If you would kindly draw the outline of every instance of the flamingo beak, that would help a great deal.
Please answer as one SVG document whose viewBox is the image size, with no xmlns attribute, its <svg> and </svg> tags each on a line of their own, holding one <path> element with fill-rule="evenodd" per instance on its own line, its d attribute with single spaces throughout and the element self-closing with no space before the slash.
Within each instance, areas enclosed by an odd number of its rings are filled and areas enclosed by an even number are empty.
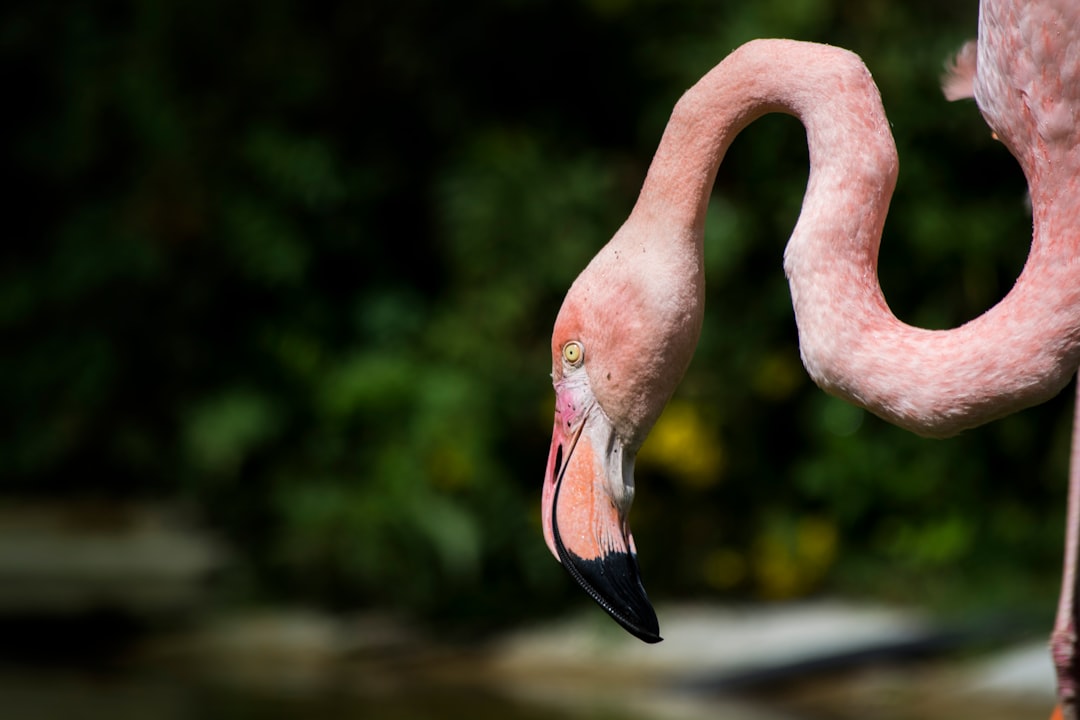
<svg viewBox="0 0 1080 720">
<path fill-rule="evenodd" d="M 658 622 L 641 581 L 634 543 L 626 518 L 632 500 L 634 453 L 627 453 L 603 411 L 593 402 L 581 416 L 559 395 L 552 442 L 545 476 L 542 511 L 545 540 L 550 550 L 580 586 L 615 620 L 633 635 L 648 643 L 660 642 Z"/>
</svg>

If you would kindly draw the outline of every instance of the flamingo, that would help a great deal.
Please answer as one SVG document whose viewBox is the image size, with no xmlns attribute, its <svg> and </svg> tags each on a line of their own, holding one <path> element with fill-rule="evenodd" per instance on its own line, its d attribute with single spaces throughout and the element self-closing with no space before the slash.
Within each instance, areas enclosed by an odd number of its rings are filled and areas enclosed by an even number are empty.
<svg viewBox="0 0 1080 720">
<path fill-rule="evenodd" d="M 554 428 L 543 488 L 542 521 L 546 545 L 580 586 L 623 627 L 647 643 L 661 640 L 657 618 L 644 591 L 627 517 L 634 494 L 634 456 L 688 367 L 700 331 L 704 302 L 703 227 L 711 188 L 727 148 L 740 131 L 767 112 L 794 114 L 806 128 L 811 170 L 801 212 L 784 254 L 803 362 L 811 378 L 825 390 L 922 436 L 946 437 L 1044 401 L 1060 391 L 1080 364 L 1080 58 L 1080 1 L 982 0 L 975 48 L 962 54 L 952 79 L 951 95 L 972 94 L 991 129 L 1019 161 L 1030 187 L 1034 229 L 1029 257 L 1014 287 L 999 303 L 972 321 L 951 330 L 925 330 L 902 323 L 889 310 L 876 276 L 879 242 L 898 170 L 896 150 L 876 85 L 858 55 L 835 47 L 787 40 L 754 40 L 736 49 L 682 96 L 676 104 L 629 218 L 572 283 L 555 322 L 551 345 L 555 401 Z M 1057 671 L 1061 717 L 1077 720 L 1077 684 L 1075 588 L 1080 512 L 1080 431 L 1074 429 L 1064 579 L 1050 647 Z"/>
</svg>

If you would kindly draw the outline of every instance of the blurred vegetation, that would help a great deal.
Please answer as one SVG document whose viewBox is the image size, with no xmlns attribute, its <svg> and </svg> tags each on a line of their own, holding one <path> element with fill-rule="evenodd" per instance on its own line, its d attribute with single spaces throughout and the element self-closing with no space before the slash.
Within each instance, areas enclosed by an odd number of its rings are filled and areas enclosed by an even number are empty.
<svg viewBox="0 0 1080 720">
<path fill-rule="evenodd" d="M 1007 291 L 1025 258 L 1030 230 L 1021 174 L 969 103 L 946 104 L 937 88 L 944 61 L 975 30 L 977 3 L 865 0 L 665 1 L 407 0 L 316 5 L 284 0 L 253 4 L 166 0 L 15 2 L 2 10 L 0 61 L 6 93 L 6 230 L 0 265 L 0 468 L 5 493 L 19 497 L 182 498 L 232 541 L 239 563 L 230 585 L 238 597 L 316 602 L 332 607 L 392 606 L 469 625 L 516 620 L 586 602 L 546 552 L 539 529 L 539 495 L 551 423 L 548 333 L 571 279 L 625 218 L 677 95 L 734 47 L 756 36 L 785 36 L 844 45 L 863 55 L 881 88 L 901 153 L 901 177 L 883 244 L 881 272 L 887 298 L 901 318 L 930 327 L 951 327 L 982 312 Z M 694 365 L 642 455 L 633 525 L 653 598 L 781 599 L 828 591 L 956 608 L 1053 608 L 1060 560 L 1070 406 L 1068 397 L 948 441 L 922 441 L 819 392 L 802 371 L 780 257 L 801 202 L 808 171 L 804 135 L 795 120 L 770 116 L 740 136 L 721 170 L 707 228 L 709 315 Z"/>
</svg>

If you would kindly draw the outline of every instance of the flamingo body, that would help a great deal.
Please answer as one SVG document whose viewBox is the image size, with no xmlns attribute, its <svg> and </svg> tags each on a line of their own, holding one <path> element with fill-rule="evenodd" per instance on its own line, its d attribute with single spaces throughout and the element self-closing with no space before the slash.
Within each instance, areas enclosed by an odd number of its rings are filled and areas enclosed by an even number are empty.
<svg viewBox="0 0 1080 720">
<path fill-rule="evenodd" d="M 948 436 L 1045 400 L 1061 390 L 1080 363 L 1080 117 L 1080 3 L 1063 0 L 1029 3 L 983 0 L 977 45 L 957 62 L 951 95 L 973 94 L 989 125 L 1020 162 L 1031 188 L 1034 231 L 1029 259 L 1008 296 L 977 318 L 952 330 L 928 330 L 904 324 L 890 312 L 877 279 L 878 246 L 899 168 L 895 147 L 877 88 L 862 61 L 851 52 L 828 46 L 784 40 L 758 40 L 738 48 L 688 90 L 675 106 L 630 217 L 572 284 L 555 323 L 551 345 L 556 403 L 555 425 L 544 485 L 543 522 L 546 543 L 579 584 L 623 626 L 648 642 L 660 640 L 658 624 L 642 585 L 626 516 L 633 498 L 635 454 L 689 365 L 700 331 L 704 298 L 703 228 L 711 188 L 727 148 L 740 130 L 769 111 L 797 116 L 806 127 L 811 169 L 802 210 L 784 254 L 803 362 L 817 385 L 898 425 L 926 436 Z M 1061 671 L 1064 717 L 1075 719 L 1073 670 Z M 1072 642 L 1055 643 L 1055 655 L 1074 657 L 1075 628 L 1060 618 L 1055 637 L 1071 634 Z M 1080 523 L 1080 489 L 1070 504 L 1070 530 Z M 1073 616 L 1071 589 L 1061 604 L 1070 623 Z M 1066 588 L 1075 584 L 1067 558 Z M 1073 485 L 1080 487 L 1080 470 L 1073 469 Z"/>
</svg>

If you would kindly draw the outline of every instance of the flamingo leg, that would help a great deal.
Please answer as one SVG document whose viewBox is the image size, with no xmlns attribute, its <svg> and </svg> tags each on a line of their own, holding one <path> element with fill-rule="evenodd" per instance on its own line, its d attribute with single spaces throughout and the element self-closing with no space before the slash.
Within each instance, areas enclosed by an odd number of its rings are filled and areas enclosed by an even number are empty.
<svg viewBox="0 0 1080 720">
<path fill-rule="evenodd" d="M 1080 551 L 1080 377 L 1078 377 L 1070 460 L 1066 528 L 1066 538 L 1062 587 L 1056 619 L 1050 642 L 1051 651 L 1057 674 L 1060 708 L 1062 720 L 1079 720 L 1077 704 L 1077 694 L 1080 683 L 1080 666 L 1077 655 L 1077 568 Z"/>
</svg>

